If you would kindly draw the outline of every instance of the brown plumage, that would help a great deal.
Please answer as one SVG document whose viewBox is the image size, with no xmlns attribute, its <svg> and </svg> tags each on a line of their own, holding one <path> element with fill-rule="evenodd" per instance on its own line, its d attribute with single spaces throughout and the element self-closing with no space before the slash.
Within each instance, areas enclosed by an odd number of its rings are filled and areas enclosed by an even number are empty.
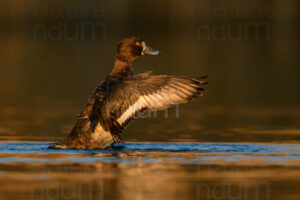
<svg viewBox="0 0 300 200">
<path fill-rule="evenodd" d="M 54 144 L 53 148 L 97 149 L 103 149 L 108 147 L 112 144 L 122 142 L 121 135 L 124 130 L 129 123 L 137 114 L 149 111 L 162 110 L 176 104 L 184 103 L 203 95 L 203 90 L 202 86 L 208 82 L 202 80 L 207 77 L 177 77 L 161 75 L 152 75 L 150 71 L 142 74 L 134 75 L 131 63 L 136 59 L 145 53 L 155 55 L 159 54 L 159 51 L 150 48 L 146 46 L 144 41 L 139 38 L 132 37 L 122 40 L 118 46 L 114 68 L 104 81 L 98 85 L 83 110 L 79 115 L 75 124 L 69 136 L 65 138 L 62 142 Z"/>
</svg>

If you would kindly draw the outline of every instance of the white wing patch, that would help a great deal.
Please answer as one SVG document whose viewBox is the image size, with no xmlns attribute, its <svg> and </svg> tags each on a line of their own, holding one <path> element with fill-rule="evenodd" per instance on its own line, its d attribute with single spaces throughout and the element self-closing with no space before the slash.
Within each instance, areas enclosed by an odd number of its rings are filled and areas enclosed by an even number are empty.
<svg viewBox="0 0 300 200">
<path fill-rule="evenodd" d="M 139 110 L 140 110 L 149 106 L 149 104 L 147 100 L 146 101 L 147 97 L 148 96 L 140 96 L 138 100 L 127 109 L 117 120 L 117 122 L 121 125 L 129 118 Z"/>
<path fill-rule="evenodd" d="M 196 89 L 189 85 L 182 83 L 171 84 L 165 86 L 155 93 L 140 96 L 138 100 L 130 106 L 128 108 L 117 120 L 117 122 L 121 125 L 126 122 L 126 120 L 133 116 L 135 113 L 145 108 L 147 108 L 153 111 L 154 110 L 160 109 L 158 110 L 165 109 L 171 105 L 188 102 L 187 98 L 193 95 L 197 92 L 197 89 Z"/>
</svg>

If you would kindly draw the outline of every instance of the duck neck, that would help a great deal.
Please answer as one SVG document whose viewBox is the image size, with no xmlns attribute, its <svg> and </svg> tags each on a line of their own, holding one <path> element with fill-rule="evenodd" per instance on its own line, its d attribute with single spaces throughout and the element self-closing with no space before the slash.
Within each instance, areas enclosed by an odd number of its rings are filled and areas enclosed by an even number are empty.
<svg viewBox="0 0 300 200">
<path fill-rule="evenodd" d="M 114 66 L 110 74 L 110 76 L 122 77 L 126 77 L 134 75 L 133 74 L 133 70 L 132 66 L 130 62 L 124 61 L 117 59 L 116 60 L 114 64 Z"/>
</svg>

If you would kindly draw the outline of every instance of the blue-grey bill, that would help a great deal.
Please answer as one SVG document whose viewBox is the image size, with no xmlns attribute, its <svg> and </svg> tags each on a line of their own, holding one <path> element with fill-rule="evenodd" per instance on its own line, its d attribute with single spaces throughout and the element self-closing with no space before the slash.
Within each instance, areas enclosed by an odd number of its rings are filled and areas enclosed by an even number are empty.
<svg viewBox="0 0 300 200">
<path fill-rule="evenodd" d="M 143 52 L 143 53 L 153 55 L 158 55 L 162 53 L 158 50 L 153 49 L 150 47 L 146 46 Z"/>
</svg>

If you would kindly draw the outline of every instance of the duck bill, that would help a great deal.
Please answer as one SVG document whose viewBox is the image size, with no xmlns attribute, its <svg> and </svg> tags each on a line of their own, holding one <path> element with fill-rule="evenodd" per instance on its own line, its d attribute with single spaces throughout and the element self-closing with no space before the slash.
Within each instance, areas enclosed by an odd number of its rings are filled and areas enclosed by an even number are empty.
<svg viewBox="0 0 300 200">
<path fill-rule="evenodd" d="M 156 55 L 158 55 L 162 53 L 158 50 L 152 49 L 154 48 L 149 47 L 144 44 L 143 46 L 144 46 L 143 50 L 143 54 Z"/>
</svg>

